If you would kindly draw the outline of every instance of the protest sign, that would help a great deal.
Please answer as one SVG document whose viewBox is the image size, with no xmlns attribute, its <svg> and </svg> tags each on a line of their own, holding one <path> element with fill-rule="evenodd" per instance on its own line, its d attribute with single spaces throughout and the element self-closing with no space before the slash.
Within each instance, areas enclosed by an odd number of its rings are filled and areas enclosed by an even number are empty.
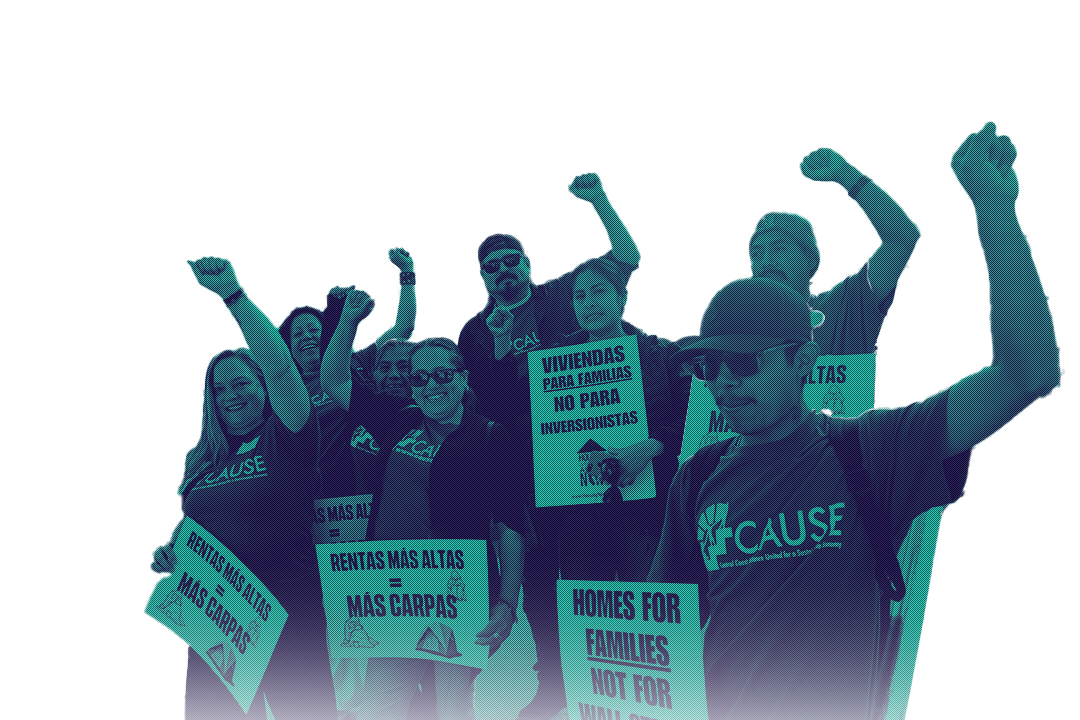
<svg viewBox="0 0 1080 720">
<path fill-rule="evenodd" d="M 158 582 L 146 607 L 146 613 L 170 629 L 191 646 L 219 677 L 246 713 L 249 709 L 288 616 L 287 612 L 260 581 L 226 548 L 194 520 L 185 517 L 174 548 L 176 556 L 175 571 Z"/>
<path fill-rule="evenodd" d="M 366 530 L 371 509 L 372 494 L 314 500 L 312 534 L 315 544 L 364 541 L 366 534 Z"/>
<path fill-rule="evenodd" d="M 707 719 L 703 660 L 703 644 L 698 611 L 698 586 L 672 583 L 632 583 L 601 581 L 559 580 L 558 585 L 559 632 L 569 717 L 610 720 Z"/>
<path fill-rule="evenodd" d="M 591 342 L 544 351 L 532 351 L 528 357 L 533 429 L 536 507 L 600 503 L 607 487 L 601 462 L 607 447 L 623 448 L 647 439 L 649 435 L 637 342 L 634 336 Z M 652 498 L 656 493 L 651 461 L 621 492 L 625 500 Z"/>
<path fill-rule="evenodd" d="M 484 669 L 487 659 L 487 647 L 475 644 L 477 634 L 489 620 L 487 549 L 484 540 L 438 540 L 374 541 L 317 545 L 316 549 L 326 610 L 332 659 L 347 657 L 362 658 L 385 657 L 427 659 Z"/>
<path fill-rule="evenodd" d="M 808 407 L 816 411 L 828 408 L 835 416 L 854 417 L 874 407 L 875 354 L 819 356 L 812 372 L 805 378 L 804 397 Z M 686 422 L 679 462 L 683 463 L 699 449 L 738 434 L 728 428 L 709 390 L 704 382 L 695 378 L 692 382 Z"/>
</svg>

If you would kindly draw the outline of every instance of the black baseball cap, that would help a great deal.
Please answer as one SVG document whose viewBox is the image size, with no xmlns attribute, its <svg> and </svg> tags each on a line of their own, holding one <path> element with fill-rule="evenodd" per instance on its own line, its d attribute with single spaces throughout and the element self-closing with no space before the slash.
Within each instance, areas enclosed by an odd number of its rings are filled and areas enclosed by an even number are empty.
<svg viewBox="0 0 1080 720">
<path fill-rule="evenodd" d="M 510 249 L 515 250 L 524 254 L 523 246 L 519 240 L 513 236 L 504 234 L 496 234 L 488 237 L 482 242 L 478 249 L 478 260 L 482 263 L 488 254 L 501 249 Z"/>
</svg>

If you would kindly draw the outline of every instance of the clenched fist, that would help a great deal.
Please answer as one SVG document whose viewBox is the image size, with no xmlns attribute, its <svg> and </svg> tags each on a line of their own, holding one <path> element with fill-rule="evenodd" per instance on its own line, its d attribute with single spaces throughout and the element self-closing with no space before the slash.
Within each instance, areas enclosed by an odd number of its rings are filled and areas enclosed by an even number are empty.
<svg viewBox="0 0 1080 720">
<path fill-rule="evenodd" d="M 953 155 L 951 166 L 958 179 L 978 210 L 994 205 L 1014 203 L 1018 195 L 1018 181 L 1012 167 L 1017 155 L 1016 150 L 1008 136 L 997 136 L 995 123 L 988 122 L 980 132 L 969 135 Z"/>
<path fill-rule="evenodd" d="M 504 307 L 496 306 L 492 313 L 486 319 L 486 323 L 494 336 L 499 337 L 510 334 L 513 324 L 513 316 L 511 312 Z"/>
<path fill-rule="evenodd" d="M 576 176 L 573 182 L 569 186 L 570 192 L 582 199 L 591 202 L 604 198 L 605 194 L 597 174 L 591 173 Z"/>
<path fill-rule="evenodd" d="M 234 272 L 228 260 L 214 257 L 205 257 L 195 261 L 188 261 L 199 284 L 225 299 L 240 289 Z"/>
<path fill-rule="evenodd" d="M 389 260 L 403 272 L 412 272 L 414 263 L 408 251 L 399 247 L 389 250 Z"/>
<path fill-rule="evenodd" d="M 820 148 L 805 156 L 799 168 L 807 178 L 817 181 L 827 181 L 840 182 L 842 173 L 849 165 L 843 157 L 829 148 Z"/>
<path fill-rule="evenodd" d="M 361 290 L 350 289 L 346 298 L 341 317 L 341 321 L 357 324 L 369 315 L 373 309 L 374 305 L 374 300 L 365 292 Z"/>
</svg>

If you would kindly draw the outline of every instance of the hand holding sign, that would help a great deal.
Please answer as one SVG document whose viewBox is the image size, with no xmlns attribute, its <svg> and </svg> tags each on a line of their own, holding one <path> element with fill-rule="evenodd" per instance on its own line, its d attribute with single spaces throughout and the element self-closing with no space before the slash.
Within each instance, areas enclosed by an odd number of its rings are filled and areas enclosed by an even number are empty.
<svg viewBox="0 0 1080 720">
<path fill-rule="evenodd" d="M 171 573 L 175 570 L 176 562 L 176 557 L 175 553 L 170 545 L 163 545 L 155 550 L 153 554 L 154 559 L 154 563 L 152 563 L 151 568 L 154 572 L 161 573 Z"/>
<path fill-rule="evenodd" d="M 476 645 L 489 645 L 491 654 L 496 652 L 509 635 L 512 629 L 513 621 L 513 616 L 509 608 L 501 602 L 493 606 L 490 613 L 490 620 L 477 635 Z"/>
</svg>

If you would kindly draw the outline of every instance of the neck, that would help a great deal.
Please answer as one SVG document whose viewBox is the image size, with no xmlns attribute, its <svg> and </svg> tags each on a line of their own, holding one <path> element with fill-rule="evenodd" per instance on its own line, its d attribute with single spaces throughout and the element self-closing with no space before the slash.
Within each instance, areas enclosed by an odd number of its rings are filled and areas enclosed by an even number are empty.
<svg viewBox="0 0 1080 720">
<path fill-rule="evenodd" d="M 800 401 L 797 405 L 793 407 L 774 425 L 751 435 L 742 435 L 742 445 L 747 446 L 776 442 L 790 435 L 808 416 L 810 412 L 804 401 Z"/>
<path fill-rule="evenodd" d="M 619 323 L 607 328 L 602 328 L 596 331 L 589 331 L 590 341 L 595 341 L 606 340 L 626 336 L 626 334 L 623 330 L 621 320 Z"/>
<path fill-rule="evenodd" d="M 440 419 L 424 416 L 424 429 L 433 440 L 436 440 L 436 444 L 441 445 L 445 440 L 461 423 L 463 415 L 463 405 L 459 405 L 453 416 L 447 419 Z"/>
</svg>

